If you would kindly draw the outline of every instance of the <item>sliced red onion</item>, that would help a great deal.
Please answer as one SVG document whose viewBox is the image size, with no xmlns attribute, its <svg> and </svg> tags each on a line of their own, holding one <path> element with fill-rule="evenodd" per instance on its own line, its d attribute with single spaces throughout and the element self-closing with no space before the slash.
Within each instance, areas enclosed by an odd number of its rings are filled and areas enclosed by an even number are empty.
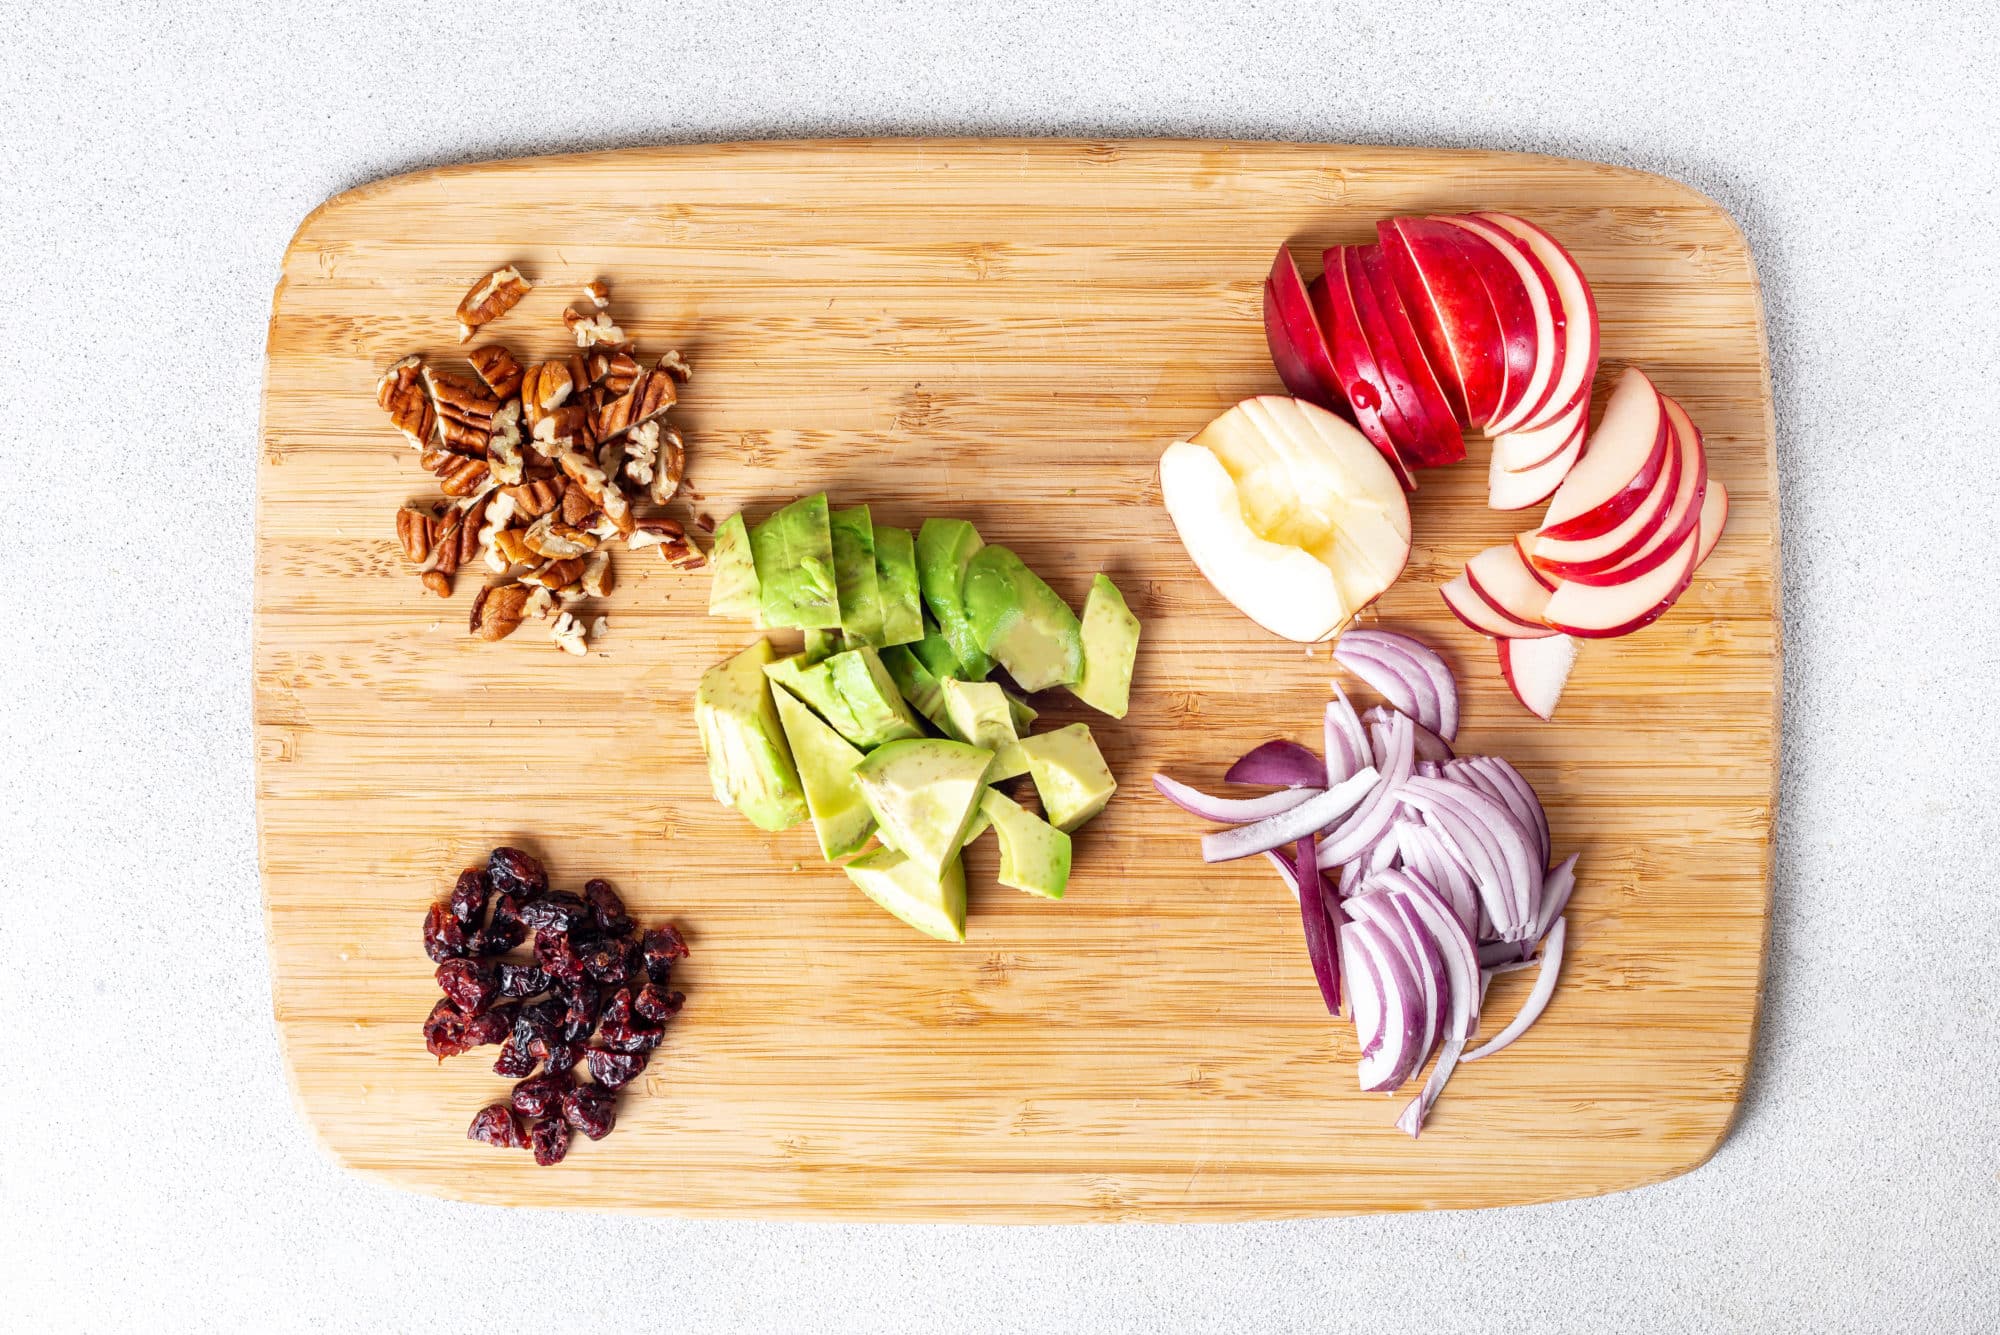
<svg viewBox="0 0 2000 1335">
<path fill-rule="evenodd" d="M 1266 850 L 1263 855 L 1278 871 L 1290 891 L 1296 899 L 1298 893 L 1298 883 L 1296 873 L 1289 858 L 1277 850 Z"/>
<path fill-rule="evenodd" d="M 1338 892 L 1343 898 L 1361 892 L 1364 868 L 1358 860 L 1351 860 L 1340 868 L 1338 882 Z"/>
<path fill-rule="evenodd" d="M 1419 1095 L 1411 1100 L 1397 1120 L 1396 1126 L 1414 1139 L 1419 1137 L 1422 1126 L 1459 1061 L 1466 1039 L 1462 1037 L 1448 1037 L 1441 1046 L 1438 1060 Z"/>
<path fill-rule="evenodd" d="M 1502 855 L 1512 902 L 1504 912 L 1489 902 L 1488 909 L 1505 939 L 1518 940 L 1532 931 L 1537 919 L 1543 875 L 1533 832 L 1520 823 L 1504 803 L 1469 785 L 1447 779 L 1435 780 L 1413 778 L 1405 784 L 1399 798 L 1427 814 L 1449 808 L 1485 837 Z"/>
<path fill-rule="evenodd" d="M 1334 647 L 1333 657 L 1336 661 L 1384 697 L 1395 709 L 1434 729 L 1441 720 L 1440 702 L 1434 686 L 1422 668 L 1398 653 L 1379 649 L 1369 645 L 1350 645 L 1346 637 Z"/>
<path fill-rule="evenodd" d="M 1450 762 L 1456 757 L 1452 747 L 1435 732 L 1413 719 L 1415 754 L 1420 761 L 1435 763 Z M 1386 721 L 1392 711 L 1384 706 L 1374 706 L 1362 715 L 1362 723 L 1371 725 Z"/>
<path fill-rule="evenodd" d="M 1467 869 L 1478 894 L 1482 911 L 1497 926 L 1511 924 L 1516 910 L 1504 858 L 1490 834 L 1466 818 L 1454 807 L 1439 805 L 1424 814 L 1426 824 L 1448 851 L 1458 856 Z"/>
<path fill-rule="evenodd" d="M 1574 854 L 1550 871 L 1544 881 L 1541 910 L 1535 935 L 1537 942 L 1547 935 L 1555 920 L 1563 915 L 1575 886 L 1575 869 L 1579 855 Z"/>
<path fill-rule="evenodd" d="M 1544 943 L 1541 966 L 1531 993 L 1514 1019 L 1494 1037 L 1461 1058 L 1465 1062 L 1479 1060 L 1503 1049 L 1527 1031 L 1546 1009 L 1557 984 L 1565 945 L 1567 921 L 1565 917 L 1556 919 Z"/>
<path fill-rule="evenodd" d="M 1428 724 L 1447 742 L 1455 740 L 1459 713 L 1456 680 L 1447 663 L 1434 649 L 1413 637 L 1397 632 L 1371 628 L 1351 631 L 1341 637 L 1340 645 L 1366 646 L 1379 650 L 1377 657 L 1398 654 L 1424 674 L 1439 700 L 1439 716 L 1437 722 Z"/>
<path fill-rule="evenodd" d="M 1203 860 L 1212 863 L 1244 857 L 1291 844 L 1306 834 L 1316 832 L 1344 816 L 1373 795 L 1378 786 L 1378 773 L 1370 767 L 1327 791 L 1290 790 L 1272 797 L 1305 794 L 1303 802 L 1254 823 L 1202 836 Z M 1166 776 L 1155 776 L 1156 787 Z"/>
<path fill-rule="evenodd" d="M 1413 934 L 1395 909 L 1393 894 L 1376 891 L 1346 899 L 1342 905 L 1354 921 L 1372 924 L 1395 951 L 1415 981 L 1419 1013 L 1418 1044 L 1410 1071 L 1421 1069 L 1441 1023 L 1446 1000 L 1443 995 L 1446 985 L 1442 962 L 1433 945 Z"/>
<path fill-rule="evenodd" d="M 1348 1007 L 1355 1026 L 1360 1055 L 1364 1062 L 1382 1049 L 1384 1041 L 1386 1017 L 1384 983 L 1367 951 L 1361 947 L 1351 920 L 1337 926 L 1335 936 L 1342 977 L 1347 980 Z"/>
<path fill-rule="evenodd" d="M 1369 769 L 1363 772 L 1379 776 L 1376 785 L 1338 828 L 1322 835 L 1318 855 L 1321 868 L 1338 866 L 1348 862 L 1380 836 L 1396 816 L 1399 790 L 1409 781 L 1413 760 L 1413 737 L 1408 718 L 1389 724 L 1389 753 L 1384 770 Z"/>
<path fill-rule="evenodd" d="M 1405 937 L 1414 943 L 1422 968 L 1418 979 L 1424 987 L 1428 1026 L 1424 1048 L 1415 1069 L 1421 1069 L 1429 1055 L 1443 1039 L 1451 1006 L 1449 974 L 1442 948 L 1404 895 L 1394 893 L 1388 897 Z"/>
<path fill-rule="evenodd" d="M 1398 951 L 1373 923 L 1353 920 L 1339 930 L 1342 944 L 1351 942 L 1369 964 L 1365 982 L 1351 970 L 1346 973 L 1355 996 L 1357 1021 L 1363 1010 L 1362 993 L 1371 986 L 1376 993 L 1375 1011 L 1380 1016 L 1379 1041 L 1371 1051 L 1365 1047 L 1358 1074 L 1364 1091 L 1393 1091 L 1409 1078 L 1422 1036 L 1422 995 L 1420 986 Z"/>
<path fill-rule="evenodd" d="M 1160 793 L 1181 808 L 1205 819 L 1226 824 L 1237 824 L 1261 820 L 1296 808 L 1322 794 L 1324 790 L 1317 788 L 1296 788 L 1283 790 L 1252 798 L 1226 798 L 1209 795 L 1162 774 L 1154 774 L 1152 783 Z"/>
<path fill-rule="evenodd" d="M 1475 1027 L 1480 1006 L 1476 997 L 1476 984 L 1480 966 L 1474 940 L 1452 905 L 1441 891 L 1420 874 L 1406 868 L 1386 872 L 1382 879 L 1385 885 L 1406 899 L 1424 921 L 1442 955 L 1452 996 L 1463 999 Z"/>
<path fill-rule="evenodd" d="M 1425 778 L 1440 778 L 1442 773 L 1439 763 L 1432 761 L 1419 761 L 1415 763 L 1414 772 Z"/>
<path fill-rule="evenodd" d="M 1497 972 L 1510 972 L 1504 965 L 1521 963 L 1521 954 L 1519 943 L 1501 940 L 1484 943 L 1478 947 L 1478 962 L 1481 968 Z"/>
<path fill-rule="evenodd" d="M 1504 801 L 1520 820 L 1536 834 L 1540 850 L 1542 865 L 1546 868 L 1552 855 L 1549 825 L 1542 805 L 1533 788 L 1512 764 L 1503 758 L 1495 756 L 1472 757 L 1472 767 L 1490 780 L 1490 790 Z"/>
<path fill-rule="evenodd" d="M 1482 971 L 1488 978 L 1529 969 L 1539 967 L 1539 961 L 1531 957 L 1526 959 L 1516 958 L 1504 959 L 1486 968 Z M 1511 945 L 1511 943 L 1498 943 L 1502 945 Z"/>
<path fill-rule="evenodd" d="M 1426 882 L 1441 892 L 1470 937 L 1477 939 L 1479 908 L 1477 892 L 1468 873 L 1456 858 L 1446 851 L 1443 842 L 1435 832 L 1426 826 L 1419 825 L 1413 828 L 1406 827 L 1400 839 L 1406 867 L 1422 876 Z"/>
<path fill-rule="evenodd" d="M 1302 921 L 1309 959 L 1322 995 L 1330 1014 L 1337 1016 L 1340 1011 L 1339 968 L 1335 953 L 1334 928 L 1321 886 L 1315 855 L 1317 838 L 1309 832 L 1297 842 L 1294 860 L 1294 873 L 1297 883 L 1304 889 L 1299 896 Z"/>
<path fill-rule="evenodd" d="M 1365 734 L 1359 717 L 1337 682 L 1332 684 L 1333 697 L 1326 706 L 1323 726 L 1328 786 L 1338 783 L 1367 765 L 1369 753 Z"/>
<path fill-rule="evenodd" d="M 1327 784 L 1327 767 L 1309 748 L 1288 739 L 1277 739 L 1260 745 L 1244 755 L 1225 773 L 1224 782 L 1251 785 L 1268 785 L 1292 788 L 1322 788 Z"/>
</svg>

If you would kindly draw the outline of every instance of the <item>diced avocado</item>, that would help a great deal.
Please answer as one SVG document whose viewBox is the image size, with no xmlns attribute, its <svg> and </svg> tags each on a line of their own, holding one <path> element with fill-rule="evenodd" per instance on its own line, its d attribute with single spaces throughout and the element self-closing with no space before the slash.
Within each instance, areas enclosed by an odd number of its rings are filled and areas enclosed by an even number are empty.
<svg viewBox="0 0 2000 1335">
<path fill-rule="evenodd" d="M 826 660 L 824 666 L 830 671 L 832 682 L 853 721 L 853 731 L 843 733 L 852 744 L 867 749 L 899 739 L 923 736 L 922 726 L 901 695 L 894 680 L 874 648 L 849 649 Z"/>
<path fill-rule="evenodd" d="M 907 529 L 874 525 L 874 539 L 878 589 L 883 611 L 881 644 L 885 646 L 913 643 L 923 637 L 922 603 L 913 536 Z"/>
<path fill-rule="evenodd" d="M 729 517 L 716 530 L 709 559 L 711 574 L 709 614 L 717 616 L 746 618 L 761 626 L 758 582 L 748 530 L 742 515 L 738 513 Z"/>
<path fill-rule="evenodd" d="M 763 670 L 770 681 L 787 689 L 810 706 L 843 737 L 851 740 L 861 730 L 834 681 L 832 670 L 825 661 L 809 663 L 805 654 L 794 654 L 768 663 Z"/>
<path fill-rule="evenodd" d="M 1030 692 L 1077 681 L 1082 674 L 1082 645 L 1079 621 L 1065 602 L 1008 548 L 986 545 L 971 558 L 966 573 L 963 593 L 967 618 L 980 647 L 1000 663 L 1023 689 Z"/>
<path fill-rule="evenodd" d="M 1130 611 L 1119 589 L 1101 572 L 1094 577 L 1081 622 L 1083 664 L 1081 677 L 1068 688 L 1078 699 L 1113 718 L 1124 718 L 1129 707 L 1130 684 L 1140 636 L 1140 622 Z"/>
<path fill-rule="evenodd" d="M 750 530 L 751 548 L 759 587 L 760 609 L 765 625 L 803 628 L 838 629 L 840 620 L 827 499 L 823 493 L 797 500 L 771 515 Z"/>
<path fill-rule="evenodd" d="M 943 701 L 939 681 L 906 643 L 886 647 L 880 651 L 883 664 L 890 674 L 900 694 L 915 710 L 941 729 L 945 727 Z"/>
<path fill-rule="evenodd" d="M 946 729 L 957 739 L 994 752 L 994 760 L 985 779 L 990 784 L 1027 773 L 1027 761 L 1021 750 L 1006 694 L 996 682 L 966 683 L 950 677 L 938 682 L 946 716 Z"/>
<path fill-rule="evenodd" d="M 1065 832 L 1072 831 L 1106 807 L 1117 786 L 1086 724 L 1078 723 L 1023 739 L 1020 745 L 1029 762 L 1029 770 L 1050 824 Z"/>
<path fill-rule="evenodd" d="M 992 821 L 983 808 L 976 809 L 961 842 L 961 851 L 972 844 L 992 826 Z"/>
<path fill-rule="evenodd" d="M 926 621 L 924 637 L 912 645 L 912 651 L 936 678 L 955 677 L 962 680 L 984 680 L 987 673 L 973 673 L 959 661 L 955 652 L 941 630 L 933 623 Z"/>
<path fill-rule="evenodd" d="M 694 701 L 697 726 L 717 801 L 740 810 L 752 823 L 765 830 L 784 830 L 806 819 L 808 812 L 795 766 L 763 668 L 774 656 L 769 642 L 761 638 L 740 653 L 704 672 Z"/>
<path fill-rule="evenodd" d="M 1069 876 L 1072 852 L 1070 836 L 1019 805 L 997 790 L 989 788 L 981 797 L 981 812 L 991 820 L 1001 847 L 998 878 L 1002 884 L 1055 900 L 1063 896 Z"/>
<path fill-rule="evenodd" d="M 983 680 L 989 675 L 992 663 L 972 632 L 966 613 L 963 592 L 967 565 L 984 543 L 973 524 L 962 519 L 925 519 L 915 542 L 921 594 L 957 659 L 960 670 L 951 674 L 966 680 Z"/>
<path fill-rule="evenodd" d="M 902 853 L 890 848 L 881 848 L 848 862 L 843 869 L 851 880 L 878 905 L 917 930 L 941 940 L 961 942 L 965 939 L 966 893 L 962 864 L 954 857 L 939 874 L 933 874 Z"/>
<path fill-rule="evenodd" d="M 879 595 L 873 525 L 867 505 L 832 511 L 830 521 L 834 567 L 842 637 L 849 646 L 882 644 L 883 606 Z"/>
<path fill-rule="evenodd" d="M 1026 736 L 1033 722 L 1039 717 L 1039 713 L 1012 692 L 1006 692 L 1016 736 Z"/>
<path fill-rule="evenodd" d="M 931 875 L 942 876 L 959 849 L 984 789 L 984 774 L 993 757 L 990 751 L 947 739 L 920 738 L 890 742 L 869 752 L 855 772 L 871 811 L 891 843 Z"/>
<path fill-rule="evenodd" d="M 867 843 L 875 823 L 852 773 L 864 757 L 784 687 L 774 687 L 774 701 L 801 780 L 806 802 L 823 856 L 830 862 L 859 850 Z"/>
<path fill-rule="evenodd" d="M 803 657 L 807 665 L 816 664 L 841 651 L 844 646 L 842 634 L 837 631 L 810 629 L 803 632 Z"/>
</svg>

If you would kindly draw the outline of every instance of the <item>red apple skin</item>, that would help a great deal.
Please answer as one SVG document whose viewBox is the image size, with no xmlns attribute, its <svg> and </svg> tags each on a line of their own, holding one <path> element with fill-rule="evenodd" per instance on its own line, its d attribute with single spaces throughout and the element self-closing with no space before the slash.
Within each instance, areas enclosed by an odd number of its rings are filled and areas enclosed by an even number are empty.
<svg viewBox="0 0 2000 1335">
<path fill-rule="evenodd" d="M 1526 431 L 1527 425 L 1545 419 L 1561 386 L 1569 349 L 1568 317 L 1559 286 L 1534 249 L 1516 234 L 1492 222 L 1488 216 L 1475 214 L 1450 217 L 1448 221 L 1474 232 L 1521 262 L 1548 309 L 1551 328 L 1549 347 L 1540 350 L 1548 359 L 1547 377 L 1533 403 L 1518 403 L 1512 413 L 1488 425 L 1487 432 L 1491 437 Z M 1573 393 L 1569 397 L 1572 402 L 1580 395 Z"/>
<path fill-rule="evenodd" d="M 1465 457 L 1464 440 L 1427 364 L 1413 373 L 1391 321 L 1399 318 L 1407 325 L 1407 314 L 1392 316 L 1382 305 L 1374 276 L 1386 277 L 1380 246 L 1338 247 L 1326 253 L 1329 280 L 1336 272 L 1344 274 L 1358 325 L 1394 402 L 1399 408 L 1404 429 L 1396 438 L 1399 451 L 1412 468 L 1446 466 Z M 1421 350 L 1416 348 L 1414 331 L 1406 333 L 1410 348 L 1421 359 Z"/>
<path fill-rule="evenodd" d="M 1505 374 L 1503 398 L 1493 415 L 1481 421 L 1486 426 L 1518 413 L 1522 398 L 1531 383 L 1541 351 L 1531 300 L 1515 268 L 1488 238 L 1446 217 L 1429 217 L 1422 221 L 1442 229 L 1437 237 L 1455 244 L 1463 262 L 1469 265 L 1487 294 L 1497 322 Z"/>
<path fill-rule="evenodd" d="M 1673 606 L 1691 584 L 1699 553 L 1699 533 L 1689 533 L 1675 553 L 1673 558 L 1682 562 L 1679 574 L 1670 591 L 1652 606 L 1636 613 L 1626 621 L 1608 627 L 1581 627 L 1550 620 L 1551 628 L 1584 640 L 1615 638 L 1630 634 L 1651 624 Z"/>
<path fill-rule="evenodd" d="M 1544 721 L 1552 721 L 1552 714 L 1543 712 L 1530 704 L 1517 676 L 1511 646 L 1515 642 L 1509 638 L 1498 641 L 1497 650 L 1503 677 L 1510 690 L 1529 712 Z M 1564 682 L 1568 679 L 1565 673 Z"/>
<path fill-rule="evenodd" d="M 1461 576 L 1439 587 L 1440 596 L 1454 616 L 1469 628 L 1480 634 L 1497 639 L 1545 637 L 1557 633 L 1553 627 L 1527 627 L 1493 609 L 1471 589 L 1470 583 Z"/>
<path fill-rule="evenodd" d="M 1667 414 L 1662 410 L 1654 444 L 1645 462 L 1624 487 L 1594 508 L 1543 530 L 1547 536 L 1565 540 L 1578 540 L 1599 537 L 1615 528 L 1639 506 L 1650 492 L 1672 444 L 1672 433 Z"/>
<path fill-rule="evenodd" d="M 1305 284 L 1288 247 L 1280 245 L 1264 290 L 1264 325 L 1271 356 L 1285 386 L 1292 395 L 1344 415 L 1347 406 L 1339 392 L 1339 381 L 1333 365 L 1328 334 L 1316 317 Z"/>
<path fill-rule="evenodd" d="M 1533 638 L 1546 629 L 1535 622 L 1528 622 L 1508 611 L 1468 567 L 1463 573 L 1469 588 L 1496 616 L 1519 627 L 1517 638 Z"/>
<path fill-rule="evenodd" d="M 1531 420 L 1519 424 L 1514 430 L 1527 431 L 1545 425 L 1562 412 L 1567 411 L 1574 399 L 1587 394 L 1595 378 L 1600 358 L 1600 323 L 1593 291 L 1580 266 L 1565 248 L 1547 231 L 1517 216 L 1491 211 L 1473 215 L 1523 240 L 1525 246 L 1531 237 L 1552 260 L 1566 266 L 1582 293 L 1582 310 L 1563 308 L 1567 323 L 1565 347 L 1566 371 L 1567 359 L 1581 356 L 1584 360 L 1576 390 L 1562 405 L 1552 401 Z"/>
<path fill-rule="evenodd" d="M 1380 221 L 1377 228 L 1392 274 L 1435 366 L 1443 372 L 1449 398 L 1454 383 L 1458 392 L 1454 400 L 1462 427 L 1493 420 L 1506 390 L 1506 364 L 1497 315 L 1483 285 L 1458 245 L 1459 229 L 1423 218 L 1397 218 Z"/>
<path fill-rule="evenodd" d="M 1677 403 L 1663 395 L 1675 446 L 1668 471 L 1672 474 L 1667 503 L 1662 506 L 1657 522 L 1602 558 L 1580 562 L 1556 561 L 1538 552 L 1533 564 L 1559 580 L 1603 587 L 1626 583 L 1672 559 L 1686 535 L 1698 525 L 1707 484 L 1707 466 L 1701 434 Z M 1683 477 L 1692 475 L 1691 485 L 1682 486 Z"/>
<path fill-rule="evenodd" d="M 1333 361 L 1338 377 L 1336 382 L 1346 402 L 1351 406 L 1356 424 L 1392 468 L 1405 492 L 1416 490 L 1416 482 L 1399 454 L 1390 425 L 1390 417 L 1396 410 L 1361 332 L 1344 282 L 1328 281 L 1342 278 L 1338 266 L 1314 281 L 1309 290 L 1320 319 L 1333 335 Z M 1401 427 L 1399 415 L 1394 422 Z"/>
</svg>

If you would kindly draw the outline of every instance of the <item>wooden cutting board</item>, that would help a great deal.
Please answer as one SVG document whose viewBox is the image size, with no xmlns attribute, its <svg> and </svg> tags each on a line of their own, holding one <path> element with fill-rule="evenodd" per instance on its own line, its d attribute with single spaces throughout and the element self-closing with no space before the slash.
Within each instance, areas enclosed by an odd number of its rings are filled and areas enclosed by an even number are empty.
<svg viewBox="0 0 2000 1335">
<path fill-rule="evenodd" d="M 259 487 L 255 655 L 261 855 L 277 1018 L 303 1114 L 341 1163 L 399 1186 L 478 1201 L 712 1215 L 1006 1221 L 1219 1220 L 1532 1202 L 1633 1188 L 1701 1165 L 1728 1131 L 1753 1045 L 1767 924 L 1780 671 L 1772 413 L 1758 280 L 1741 234 L 1710 200 L 1669 180 L 1602 166 L 1510 154 L 1257 143 L 906 142 L 692 146 L 488 164 L 402 176 L 341 195 L 308 217 L 286 255 L 270 327 Z M 1484 508 L 1485 453 L 1420 479 L 1410 568 L 1378 607 L 1380 623 L 1426 635 L 1456 662 L 1467 700 L 1460 749 L 1511 756 L 1548 801 L 1558 853 L 1583 853 L 1562 988 L 1529 1038 L 1456 1076 L 1420 1142 L 1392 1129 L 1402 1100 L 1356 1093 L 1353 1032 L 1323 1012 L 1291 898 L 1264 862 L 1204 867 L 1193 822 L 1150 791 L 1155 769 L 1210 786 L 1237 753 L 1276 734 L 1316 742 L 1330 659 L 1260 632 L 1199 580 L 1158 502 L 1158 453 L 1243 396 L 1279 391 L 1260 325 L 1260 281 L 1283 240 L 1315 271 L 1320 247 L 1369 239 L 1380 215 L 1476 209 L 1517 211 L 1547 226 L 1578 255 L 1602 307 L 1604 376 L 1635 360 L 1691 410 L 1733 500 L 1727 535 L 1680 606 L 1637 637 L 1587 646 L 1554 725 L 1530 718 L 1502 686 L 1491 646 L 1446 615 L 1435 586 L 1525 522 Z M 599 653 L 572 659 L 531 628 L 498 645 L 467 637 L 473 576 L 445 603 L 422 592 L 394 543 L 393 511 L 435 489 L 371 398 L 375 377 L 401 354 L 454 355 L 453 307 L 473 279 L 512 260 L 541 285 L 489 333 L 527 361 L 561 350 L 560 311 L 592 277 L 611 282 L 616 316 L 645 353 L 681 348 L 696 370 L 676 418 L 690 438 L 691 515 L 715 520 L 821 489 L 899 525 L 959 514 L 1020 553 L 1078 606 L 1094 571 L 1110 571 L 1145 624 L 1131 717 L 1113 723 L 1047 696 L 1048 722 L 1088 717 L 1125 791 L 1080 837 L 1069 897 L 1053 904 L 996 886 L 990 839 L 968 854 L 973 906 L 965 945 L 932 943 L 879 911 L 817 857 L 809 829 L 767 836 L 712 801 L 690 713 L 697 675 L 754 633 L 704 614 L 708 580 L 624 559 Z M 507 1090 L 485 1054 L 434 1062 L 418 1030 L 436 995 L 419 923 L 462 866 L 501 842 L 539 850 L 561 885 L 608 875 L 647 919 L 672 917 L 692 940 L 687 1009 L 611 1135 L 551 1169 L 463 1138 L 472 1113 Z M 1528 984 L 1521 974 L 1495 984 L 1494 1014 L 1509 1014 Z"/>
</svg>

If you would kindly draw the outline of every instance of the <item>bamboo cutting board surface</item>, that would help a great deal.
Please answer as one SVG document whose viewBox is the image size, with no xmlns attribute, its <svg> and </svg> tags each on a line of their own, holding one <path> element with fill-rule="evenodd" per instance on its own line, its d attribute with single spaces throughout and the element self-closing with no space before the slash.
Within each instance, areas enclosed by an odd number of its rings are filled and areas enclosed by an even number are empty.
<svg viewBox="0 0 2000 1335">
<path fill-rule="evenodd" d="M 1752 1049 L 1766 933 L 1779 680 L 1774 439 L 1759 288 L 1741 233 L 1709 200 L 1668 180 L 1602 166 L 1508 154 L 1251 143 L 906 142 L 695 146 L 488 164 L 402 176 L 342 195 L 308 217 L 286 255 L 270 327 L 259 486 L 255 665 L 261 855 L 277 1018 L 302 1111 L 341 1163 L 396 1185 L 470 1200 L 714 1215 L 1011 1221 L 1217 1220 L 1546 1201 L 1651 1183 L 1702 1164 L 1728 1130 Z M 1420 479 L 1410 567 L 1374 615 L 1442 646 L 1466 693 L 1460 749 L 1513 758 L 1547 801 L 1558 854 L 1582 851 L 1564 981 L 1542 1023 L 1504 1055 L 1459 1070 L 1420 1142 L 1392 1129 L 1403 1100 L 1356 1093 L 1352 1028 L 1326 1016 L 1306 961 L 1295 904 L 1264 862 L 1203 867 L 1194 822 L 1150 791 L 1155 769 L 1211 786 L 1234 755 L 1276 734 L 1316 743 L 1330 659 L 1260 632 L 1200 581 L 1158 501 L 1157 456 L 1241 397 L 1279 390 L 1260 327 L 1260 282 L 1283 240 L 1315 271 L 1322 246 L 1370 239 L 1378 216 L 1478 209 L 1516 211 L 1547 226 L 1580 258 L 1602 307 L 1604 376 L 1635 360 L 1692 412 L 1733 501 L 1726 535 L 1681 605 L 1637 637 L 1586 646 L 1554 724 L 1536 722 L 1505 691 L 1489 644 L 1452 621 L 1434 591 L 1467 557 L 1533 521 L 1485 509 L 1485 451 Z M 817 856 L 809 828 L 767 836 L 712 800 L 690 713 L 698 673 L 753 638 L 750 626 L 706 617 L 707 580 L 623 558 L 607 635 L 587 660 L 561 654 L 532 625 L 497 645 L 466 636 L 474 573 L 447 603 L 423 593 L 394 542 L 395 508 L 436 488 L 372 400 L 375 377 L 404 353 L 455 356 L 454 304 L 475 278 L 510 260 L 540 286 L 487 334 L 528 362 L 562 349 L 560 311 L 592 277 L 610 281 L 614 314 L 645 354 L 680 347 L 696 370 L 674 419 L 689 436 L 690 516 L 714 520 L 823 489 L 896 525 L 960 514 L 1017 551 L 1078 607 L 1094 571 L 1113 575 L 1145 625 L 1131 716 L 1117 723 L 1045 695 L 1047 724 L 1088 718 L 1124 790 L 1079 836 L 1069 897 L 1053 904 L 996 886 L 991 839 L 968 853 L 969 941 L 932 943 L 875 908 Z M 671 917 L 691 938 L 687 1008 L 606 1138 L 550 1169 L 463 1138 L 474 1111 L 506 1093 L 488 1050 L 437 1064 L 418 1031 L 436 995 L 419 923 L 461 867 L 501 842 L 538 850 L 560 886 L 607 875 L 645 921 Z M 1528 987 L 1523 974 L 1496 982 L 1491 1013 L 1501 1023 Z"/>
</svg>

